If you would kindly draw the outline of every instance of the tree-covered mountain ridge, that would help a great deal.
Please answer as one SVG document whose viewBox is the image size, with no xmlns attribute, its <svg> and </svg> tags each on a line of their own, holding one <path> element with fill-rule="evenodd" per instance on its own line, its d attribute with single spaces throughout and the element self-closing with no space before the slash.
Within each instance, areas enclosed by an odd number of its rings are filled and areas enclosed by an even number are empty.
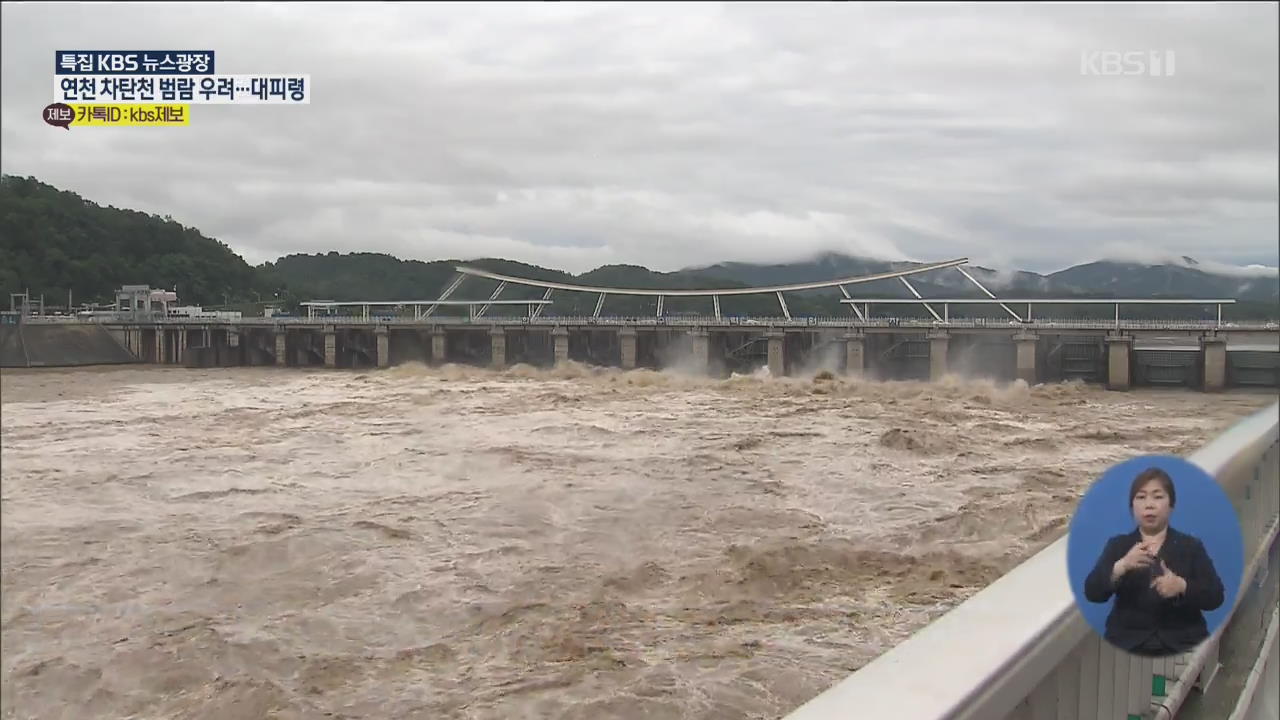
<svg viewBox="0 0 1280 720">
<path fill-rule="evenodd" d="M 508 275 L 589 286 L 658 289 L 738 288 L 840 279 L 915 267 L 921 263 L 880 260 L 830 253 L 790 263 L 768 264 L 729 262 L 662 273 L 637 265 L 612 264 L 578 274 L 501 258 L 414 260 L 373 252 L 291 254 L 253 267 L 226 245 L 172 219 L 96 203 L 33 178 L 7 175 L 0 179 L 0 285 L 5 293 L 26 291 L 64 300 L 69 291 L 76 302 L 109 302 L 120 284 L 144 284 L 177 290 L 183 303 L 217 306 L 278 301 L 290 306 L 304 300 L 395 301 L 434 299 L 456 276 L 455 266 L 466 265 Z M 999 296 L 1014 297 L 1237 298 L 1249 316 L 1280 314 L 1280 276 L 1245 277 L 1209 272 L 1187 258 L 1180 264 L 1151 265 L 1105 261 L 1082 264 L 1055 273 L 1009 272 L 970 266 L 965 269 Z M 911 277 L 911 284 L 925 297 L 986 297 L 956 269 L 945 269 Z M 848 315 L 837 288 L 788 294 L 788 308 L 797 315 Z M 777 299 L 769 295 L 722 297 L 723 313 L 779 315 Z M 557 292 L 547 313 L 588 315 L 595 309 L 595 294 Z M 856 298 L 910 298 L 909 290 L 898 280 L 885 280 L 847 286 Z M 650 314 L 655 310 L 653 298 L 609 296 L 605 314 Z M 468 277 L 453 299 L 485 299 L 497 285 L 494 281 Z M 709 312 L 711 298 L 666 299 L 666 312 Z M 508 285 L 502 299 L 540 299 L 542 289 Z M 924 312 L 923 308 L 899 305 L 893 314 L 912 315 Z"/>
</svg>

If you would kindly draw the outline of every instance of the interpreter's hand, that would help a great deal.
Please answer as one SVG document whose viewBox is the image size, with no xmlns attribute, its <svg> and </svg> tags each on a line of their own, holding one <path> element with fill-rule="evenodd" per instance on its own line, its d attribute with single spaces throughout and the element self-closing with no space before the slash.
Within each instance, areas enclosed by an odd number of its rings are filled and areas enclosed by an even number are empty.
<svg viewBox="0 0 1280 720">
<path fill-rule="evenodd" d="M 1175 597 L 1185 592 L 1187 587 L 1187 584 L 1185 579 L 1173 573 L 1164 565 L 1163 560 L 1159 560 L 1159 567 L 1163 573 L 1152 579 L 1151 585 L 1161 597 L 1167 599 Z"/>
<path fill-rule="evenodd" d="M 1154 560 L 1154 553 L 1145 542 L 1138 542 L 1119 560 L 1113 566 L 1113 576 L 1118 578 L 1131 571 L 1149 566 Z"/>
</svg>

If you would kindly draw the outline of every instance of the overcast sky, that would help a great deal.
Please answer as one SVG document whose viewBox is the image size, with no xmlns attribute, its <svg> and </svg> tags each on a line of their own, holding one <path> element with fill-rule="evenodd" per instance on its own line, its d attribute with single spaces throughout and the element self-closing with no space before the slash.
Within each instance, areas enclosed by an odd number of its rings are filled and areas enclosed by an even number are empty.
<svg viewBox="0 0 1280 720">
<path fill-rule="evenodd" d="M 263 5 L 4 3 L 1 169 L 81 193 L 95 202 L 171 216 L 225 242 L 255 264 L 294 252 L 379 251 L 422 260 L 498 256 L 578 272 L 616 262 L 667 270 L 728 260 L 782 262 L 825 250 L 927 262 L 964 256 L 988 266 L 1048 271 L 1103 257 L 1149 259 L 1184 255 L 1227 265 L 1277 265 L 1277 5 L 1197 5 L 655 4 Z M 189 128 L 52 128 L 40 116 L 52 97 L 55 49 L 214 49 L 219 73 L 310 73 L 314 87 L 312 104 L 286 107 L 194 105 Z M 1082 75 L 1081 52 L 1173 50 L 1174 77 Z"/>
</svg>

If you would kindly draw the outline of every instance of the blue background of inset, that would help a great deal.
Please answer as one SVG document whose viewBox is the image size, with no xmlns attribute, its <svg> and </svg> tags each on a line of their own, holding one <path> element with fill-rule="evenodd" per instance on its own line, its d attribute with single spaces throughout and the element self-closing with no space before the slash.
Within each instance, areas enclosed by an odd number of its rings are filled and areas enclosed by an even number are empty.
<svg viewBox="0 0 1280 720">
<path fill-rule="evenodd" d="M 1111 467 L 1094 483 L 1081 500 L 1069 527 L 1067 554 L 1069 579 L 1077 604 L 1086 620 L 1100 635 L 1105 633 L 1106 621 L 1114 602 L 1114 596 L 1105 603 L 1091 603 L 1083 595 L 1084 581 L 1112 536 L 1133 531 L 1137 526 L 1128 505 L 1128 492 L 1133 479 L 1143 470 L 1153 467 L 1164 470 L 1173 480 L 1177 498 L 1170 520 L 1170 527 L 1196 537 L 1203 543 L 1224 586 L 1225 601 L 1218 609 L 1203 613 L 1211 634 L 1220 627 L 1234 603 L 1239 590 L 1244 567 L 1242 531 L 1234 509 L 1225 493 L 1203 469 L 1175 456 L 1154 455 L 1134 458 Z"/>
</svg>

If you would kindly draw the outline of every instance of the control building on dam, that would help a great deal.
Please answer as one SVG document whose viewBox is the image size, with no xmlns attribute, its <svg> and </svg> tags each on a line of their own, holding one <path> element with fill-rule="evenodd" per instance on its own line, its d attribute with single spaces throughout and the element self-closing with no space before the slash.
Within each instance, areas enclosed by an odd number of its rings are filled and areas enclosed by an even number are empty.
<svg viewBox="0 0 1280 720">
<path fill-rule="evenodd" d="M 221 320 L 122 316 L 106 325 L 140 361 L 198 367 L 264 365 L 346 368 L 385 367 L 408 362 L 472 364 L 500 368 L 518 364 L 546 367 L 570 361 L 625 369 L 674 367 L 721 377 L 767 367 L 772 376 L 803 375 L 820 370 L 875 379 L 936 379 L 948 373 L 1034 383 L 1077 379 L 1119 389 L 1141 386 L 1178 386 L 1213 391 L 1231 387 L 1280 387 L 1280 332 L 1275 323 L 1222 323 L 1221 308 L 1233 299 L 1112 299 L 998 298 L 965 270 L 960 259 L 875 275 L 779 286 L 698 290 L 597 287 L 542 281 L 458 266 L 458 275 L 435 299 L 391 302 L 306 302 L 307 316 Z M 795 317 L 789 312 L 785 293 L 838 287 L 850 312 L 847 317 Z M 958 271 L 984 294 L 981 298 L 924 298 L 907 277 L 949 269 Z M 1217 320 L 1140 320 L 1127 318 L 1135 307 L 1154 305 L 1218 306 Z M 780 313 L 772 318 L 730 317 L 719 313 L 722 296 L 775 295 Z M 543 313 L 556 292 L 591 293 L 598 298 L 592 315 L 557 318 Z M 1036 306 L 1100 305 L 1114 311 L 1107 320 L 1059 320 L 1035 317 Z M 602 312 L 610 295 L 637 295 L 656 299 L 657 313 L 646 317 L 616 317 Z M 711 297 L 715 313 L 696 317 L 663 314 L 664 299 L 674 297 Z M 912 298 L 855 298 L 849 287 L 887 279 L 901 281 Z M 498 284 L 485 300 L 458 300 L 452 296 L 470 276 Z M 924 306 L 930 319 L 874 317 L 871 309 L 907 305 Z M 986 305 L 1005 311 L 1006 319 L 965 317 L 951 310 Z M 502 299 L 501 293 L 512 284 L 542 289 L 541 299 Z"/>
</svg>

